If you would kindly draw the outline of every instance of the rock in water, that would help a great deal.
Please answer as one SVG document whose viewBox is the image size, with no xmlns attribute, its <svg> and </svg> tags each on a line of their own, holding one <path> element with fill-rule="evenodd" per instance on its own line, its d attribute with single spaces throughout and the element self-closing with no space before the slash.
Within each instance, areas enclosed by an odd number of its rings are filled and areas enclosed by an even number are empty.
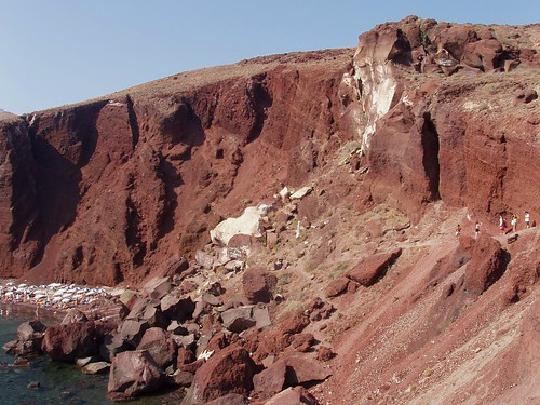
<svg viewBox="0 0 540 405">
<path fill-rule="evenodd" d="M 132 399 L 142 394 L 147 393 L 154 392 L 164 387 L 165 382 L 162 374 L 159 368 L 153 361 L 149 353 L 143 349 L 136 351 L 128 351 L 120 353 L 113 358 L 111 365 L 111 371 L 109 375 L 108 392 L 111 399 L 116 400 L 125 400 Z"/>
<path fill-rule="evenodd" d="M 83 374 L 95 375 L 98 374 L 104 374 L 109 371 L 110 365 L 109 363 L 105 362 L 98 362 L 94 363 L 90 363 L 82 367 L 82 370 Z"/>
</svg>

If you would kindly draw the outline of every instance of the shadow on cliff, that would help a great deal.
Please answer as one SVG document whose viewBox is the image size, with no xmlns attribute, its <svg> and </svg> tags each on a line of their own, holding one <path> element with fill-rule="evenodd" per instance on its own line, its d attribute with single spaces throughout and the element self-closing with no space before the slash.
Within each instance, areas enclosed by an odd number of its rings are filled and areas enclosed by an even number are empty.
<svg viewBox="0 0 540 405">
<path fill-rule="evenodd" d="M 88 163 L 92 156 L 97 142 L 97 134 L 94 130 L 86 133 L 82 148 L 79 165 L 75 164 L 61 154 L 41 136 L 31 133 L 31 148 L 37 167 L 35 176 L 37 187 L 36 207 L 38 212 L 37 217 L 27 238 L 38 242 L 38 249 L 31 264 L 35 266 L 40 263 L 43 257 L 45 248 L 53 236 L 69 227 L 75 219 L 80 198 L 80 184 L 82 175 L 80 167 Z"/>
</svg>

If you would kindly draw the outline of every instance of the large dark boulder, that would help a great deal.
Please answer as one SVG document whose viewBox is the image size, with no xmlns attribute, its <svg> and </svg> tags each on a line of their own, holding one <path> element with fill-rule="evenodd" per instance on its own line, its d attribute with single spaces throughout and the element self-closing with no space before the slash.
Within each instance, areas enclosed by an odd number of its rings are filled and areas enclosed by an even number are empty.
<svg viewBox="0 0 540 405">
<path fill-rule="evenodd" d="M 108 388 L 109 397 L 113 400 L 127 400 L 132 399 L 142 394 L 158 391 L 167 384 L 158 365 L 152 359 L 151 355 L 145 350 L 139 350 L 135 351 L 127 351 L 120 353 L 112 359 L 111 370 L 109 375 Z"/>
<path fill-rule="evenodd" d="M 252 267 L 244 272 L 242 280 L 243 291 L 245 296 L 249 303 L 254 304 L 261 302 L 268 303 L 272 297 L 271 290 L 275 285 L 277 280 L 274 275 L 259 267 Z"/>
<path fill-rule="evenodd" d="M 42 345 L 42 350 L 50 356 L 52 360 L 64 362 L 74 362 L 79 358 L 98 355 L 100 351 L 100 346 L 104 343 L 105 337 L 111 332 L 113 325 L 109 324 L 87 321 L 85 322 L 75 323 L 64 325 L 57 325 L 48 327 L 44 333 Z"/>
<path fill-rule="evenodd" d="M 146 350 L 149 354 L 154 362 L 162 369 L 164 369 L 168 366 L 176 363 L 177 347 L 176 343 L 167 332 L 162 329 L 157 327 L 153 327 L 146 330 L 146 331 L 137 348 L 137 350 Z"/>
</svg>

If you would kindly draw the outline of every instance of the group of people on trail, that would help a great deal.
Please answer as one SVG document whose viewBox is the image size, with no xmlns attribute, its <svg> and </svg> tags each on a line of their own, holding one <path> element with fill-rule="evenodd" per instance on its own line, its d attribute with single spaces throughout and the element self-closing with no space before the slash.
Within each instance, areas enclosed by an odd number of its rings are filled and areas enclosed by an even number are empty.
<svg viewBox="0 0 540 405">
<path fill-rule="evenodd" d="M 524 214 L 524 218 L 525 230 L 536 226 L 535 222 L 531 220 L 530 213 L 526 210 Z M 502 234 L 506 233 L 507 227 L 506 219 L 505 219 L 502 214 L 499 217 L 499 228 Z M 518 220 L 518 216 L 514 213 L 511 218 L 510 223 L 511 231 L 515 233 L 517 230 Z M 479 235 L 481 227 L 481 223 L 475 220 L 474 231 L 474 236 L 476 240 Z M 461 235 L 461 226 L 459 223 L 457 226 L 455 235 L 458 237 Z"/>
<path fill-rule="evenodd" d="M 517 231 L 518 217 L 515 213 L 514 213 L 510 221 L 510 225 L 513 233 Z M 501 232 L 501 233 L 505 233 L 506 231 L 507 226 L 505 218 L 501 215 L 499 217 L 499 228 Z M 526 212 L 525 210 L 524 217 L 525 228 L 528 229 L 530 228 L 532 224 L 531 221 L 530 214 L 527 210 Z"/>
</svg>

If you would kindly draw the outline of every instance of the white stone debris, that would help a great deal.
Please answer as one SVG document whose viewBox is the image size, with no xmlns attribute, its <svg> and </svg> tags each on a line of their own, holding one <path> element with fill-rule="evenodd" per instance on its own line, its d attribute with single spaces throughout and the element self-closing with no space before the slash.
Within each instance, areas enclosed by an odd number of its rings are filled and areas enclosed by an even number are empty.
<svg viewBox="0 0 540 405">
<path fill-rule="evenodd" d="M 305 186 L 295 191 L 291 196 L 291 200 L 298 200 L 303 198 L 310 193 L 313 189 L 313 187 L 309 186 Z"/>
<path fill-rule="evenodd" d="M 241 234 L 260 237 L 259 228 L 259 222 L 262 216 L 265 216 L 268 212 L 271 206 L 267 204 L 261 204 L 257 206 L 246 207 L 242 215 L 238 217 L 229 218 L 222 221 L 212 230 L 210 232 L 212 242 L 227 245 L 233 236 Z"/>
<path fill-rule="evenodd" d="M 214 351 L 205 350 L 198 356 L 198 360 L 201 360 L 208 361 L 214 353 Z"/>
<path fill-rule="evenodd" d="M 284 187 L 279 193 L 279 195 L 283 201 L 288 200 L 290 193 L 290 192 L 287 187 Z"/>
</svg>

